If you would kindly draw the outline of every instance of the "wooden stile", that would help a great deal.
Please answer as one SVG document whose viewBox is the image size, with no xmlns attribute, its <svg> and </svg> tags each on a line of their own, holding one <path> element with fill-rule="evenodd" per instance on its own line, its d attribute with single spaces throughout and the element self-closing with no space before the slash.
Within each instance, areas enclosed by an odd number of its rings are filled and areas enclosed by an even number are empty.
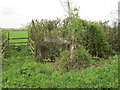
<svg viewBox="0 0 120 90">
<path fill-rule="evenodd" d="M 9 40 L 21 39 L 28 39 L 28 37 L 23 37 L 25 38 L 9 38 Z"/>
</svg>

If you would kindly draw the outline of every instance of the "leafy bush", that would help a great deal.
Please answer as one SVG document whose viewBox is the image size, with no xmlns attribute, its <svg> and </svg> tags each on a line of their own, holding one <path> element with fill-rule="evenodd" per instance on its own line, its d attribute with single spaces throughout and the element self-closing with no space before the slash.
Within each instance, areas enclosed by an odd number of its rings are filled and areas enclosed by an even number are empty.
<svg viewBox="0 0 120 90">
<path fill-rule="evenodd" d="M 99 24 L 95 23 L 90 23 L 90 24 L 86 33 L 86 35 L 85 39 L 87 43 L 87 48 L 90 52 L 92 56 L 104 57 L 108 57 L 109 55 L 113 54 L 113 53 L 112 49 L 107 40 L 105 36 L 105 34 L 102 30 L 101 26 Z"/>
<path fill-rule="evenodd" d="M 73 58 L 71 61 L 70 56 L 70 52 L 67 50 L 61 52 L 61 55 L 58 59 L 58 63 L 59 61 L 62 70 L 65 71 L 63 70 L 67 71 L 66 70 L 68 71 L 72 69 L 76 69 L 74 68 L 78 69 L 89 66 L 90 62 L 92 61 L 92 57 L 86 49 L 82 46 L 78 44 L 77 46 L 76 44 L 76 47 L 74 51 Z"/>
<path fill-rule="evenodd" d="M 88 66 L 88 63 L 89 65 L 92 60 L 92 56 L 90 54 L 88 50 L 86 50 L 83 46 L 78 44 L 75 49 L 75 54 L 74 59 L 79 61 L 80 63 L 81 68 L 82 67 L 85 66 L 83 67 Z"/>
<path fill-rule="evenodd" d="M 83 20 L 79 18 L 75 18 L 74 20 L 73 18 L 73 23 L 66 28 L 68 30 L 65 32 L 68 32 L 68 35 L 65 36 L 71 35 L 71 33 L 74 29 L 75 30 L 74 37 L 75 37 L 74 42 L 78 44 L 83 45 L 85 49 L 86 47 L 87 51 L 88 49 L 89 51 L 92 56 L 96 56 L 102 58 L 106 58 L 111 55 L 114 55 L 115 53 L 112 49 L 111 43 L 110 45 L 107 38 L 106 39 L 106 34 L 105 30 L 103 30 L 104 28 L 99 24 L 94 22 L 90 22 L 85 20 Z"/>
<path fill-rule="evenodd" d="M 112 23 L 112 27 L 108 25 L 109 21 L 104 21 L 106 22 L 99 22 L 103 28 L 104 32 L 106 33 L 106 37 L 109 43 L 112 47 L 114 50 L 119 51 L 120 51 L 119 48 L 119 37 L 118 32 L 119 34 L 118 25 L 119 25 L 117 21 L 113 21 Z"/>
</svg>

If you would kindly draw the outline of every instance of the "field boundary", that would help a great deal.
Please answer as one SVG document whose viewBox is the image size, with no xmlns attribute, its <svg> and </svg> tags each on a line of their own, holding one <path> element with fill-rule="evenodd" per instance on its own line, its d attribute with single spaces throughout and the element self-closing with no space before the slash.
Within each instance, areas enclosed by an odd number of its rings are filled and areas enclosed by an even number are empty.
<svg viewBox="0 0 120 90">
<path fill-rule="evenodd" d="M 29 37 L 25 37 L 15 38 L 10 38 L 10 33 L 8 32 L 5 39 L 2 41 L 2 46 L 1 51 L 2 55 L 4 55 L 6 51 L 8 46 L 10 45 L 14 45 L 17 47 L 18 46 L 28 46 L 28 41 Z M 23 42 L 24 41 L 20 42 L 21 41 L 15 42 L 10 42 L 10 40 L 20 40 L 21 39 L 27 39 L 27 41 Z M 14 44 L 26 44 L 27 42 L 27 45 L 16 45 Z"/>
<path fill-rule="evenodd" d="M 7 36 L 4 40 L 2 40 L 1 53 L 3 55 L 4 55 L 6 51 L 9 44 L 9 32 Z"/>
<path fill-rule="evenodd" d="M 11 44 L 24 44 L 29 42 L 9 42 L 9 46 Z M 28 37 L 24 37 L 22 38 L 9 38 L 9 40 L 13 40 L 24 39 L 28 39 Z M 23 46 L 28 46 L 26 45 L 22 45 Z M 18 46 L 22 46 L 20 45 L 18 45 Z"/>
<path fill-rule="evenodd" d="M 2 41 L 2 48 L 1 48 L 1 53 L 2 53 L 2 55 L 4 55 L 9 45 L 10 46 L 10 45 L 15 45 L 16 47 L 19 47 L 19 46 L 28 46 L 30 50 L 31 55 L 31 53 L 33 58 L 35 58 L 35 55 L 36 55 L 35 44 L 34 41 L 30 38 L 29 31 L 28 31 L 28 36 L 27 37 L 19 37 L 19 38 L 15 38 L 13 37 L 12 38 L 10 37 L 10 33 L 8 32 L 5 39 Z M 19 41 L 18 42 L 9 42 L 13 40 L 27 39 L 27 41 L 21 41 L 21 42 Z M 16 44 L 19 44 L 19 45 L 16 45 Z M 25 44 L 25 45 L 24 44 Z M 27 45 L 26 45 L 27 44 Z"/>
<path fill-rule="evenodd" d="M 3 42 L 2 42 L 2 49 L 1 52 L 4 57 L 4 55 L 8 48 L 9 48 L 9 46 L 13 45 L 13 46 L 15 46 L 15 47 L 25 46 L 28 47 L 30 51 L 30 53 L 34 59 L 35 59 L 39 58 L 38 54 L 42 52 L 37 50 L 36 42 L 32 39 L 32 36 L 30 35 L 30 32 L 28 31 L 28 35 L 23 37 L 22 36 L 18 38 L 17 37 L 10 37 L 10 32 L 7 33 L 6 38 L 3 40 Z M 15 42 L 11 40 L 15 40 Z M 26 39 L 25 41 L 23 39 Z M 20 39 L 22 39 L 20 40 Z M 18 40 L 18 41 L 17 41 Z M 27 40 L 27 41 L 26 40 Z"/>
<path fill-rule="evenodd" d="M 33 40 L 29 37 L 28 40 L 28 47 L 29 47 L 33 58 L 35 58 L 36 51 L 35 50 L 35 44 Z"/>
</svg>

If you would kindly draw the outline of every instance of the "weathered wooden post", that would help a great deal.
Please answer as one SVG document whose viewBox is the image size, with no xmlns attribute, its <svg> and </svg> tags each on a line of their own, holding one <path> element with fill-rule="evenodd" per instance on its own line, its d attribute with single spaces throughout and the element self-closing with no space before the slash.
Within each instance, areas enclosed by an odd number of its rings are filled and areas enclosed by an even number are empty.
<svg viewBox="0 0 120 90">
<path fill-rule="evenodd" d="M 30 36 L 30 32 L 29 34 L 30 31 L 28 29 L 28 38 L 27 43 L 28 41 L 27 45 L 29 48 L 29 42 L 30 44 L 29 40 Z"/>
<path fill-rule="evenodd" d="M 71 38 L 72 42 L 71 40 L 70 52 L 70 60 L 72 61 L 74 56 L 74 52 L 75 44 L 75 37 L 74 33 L 75 35 L 75 30 L 73 30 L 71 34 Z"/>
</svg>

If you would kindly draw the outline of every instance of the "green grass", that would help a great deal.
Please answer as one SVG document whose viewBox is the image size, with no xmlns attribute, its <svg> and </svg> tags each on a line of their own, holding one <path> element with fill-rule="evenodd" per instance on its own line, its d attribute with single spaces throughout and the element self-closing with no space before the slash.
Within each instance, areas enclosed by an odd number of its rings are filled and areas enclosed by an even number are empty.
<svg viewBox="0 0 120 90">
<path fill-rule="evenodd" d="M 21 38 L 28 37 L 28 32 L 26 31 L 10 31 L 9 34 L 10 34 L 10 38 Z M 16 40 L 10 40 L 10 42 L 27 42 L 27 39 L 18 39 Z M 11 44 L 14 45 L 28 45 L 26 44 Z"/>
<path fill-rule="evenodd" d="M 104 61 L 104 64 L 103 61 L 101 66 L 93 67 L 89 67 L 81 71 L 79 70 L 72 70 L 69 72 L 65 72 L 53 71 L 52 66 L 54 64 L 50 63 L 44 63 L 46 64 L 39 63 L 34 60 L 29 53 L 29 49 L 27 47 L 23 49 L 21 48 L 14 49 L 14 47 L 11 49 L 10 49 L 7 55 L 7 57 L 3 62 L 3 71 L 2 76 L 3 84 L 2 82 L 3 88 L 29 88 L 27 87 L 34 88 L 39 88 L 37 87 L 44 88 L 117 88 L 118 86 L 118 63 L 118 56 L 116 55 L 109 59 Z M 101 63 L 101 62 L 97 63 L 97 64 Z"/>
<path fill-rule="evenodd" d="M 10 33 L 10 38 L 17 38 L 24 37 L 28 37 L 28 32 L 26 31 L 12 31 L 8 32 Z"/>
</svg>

